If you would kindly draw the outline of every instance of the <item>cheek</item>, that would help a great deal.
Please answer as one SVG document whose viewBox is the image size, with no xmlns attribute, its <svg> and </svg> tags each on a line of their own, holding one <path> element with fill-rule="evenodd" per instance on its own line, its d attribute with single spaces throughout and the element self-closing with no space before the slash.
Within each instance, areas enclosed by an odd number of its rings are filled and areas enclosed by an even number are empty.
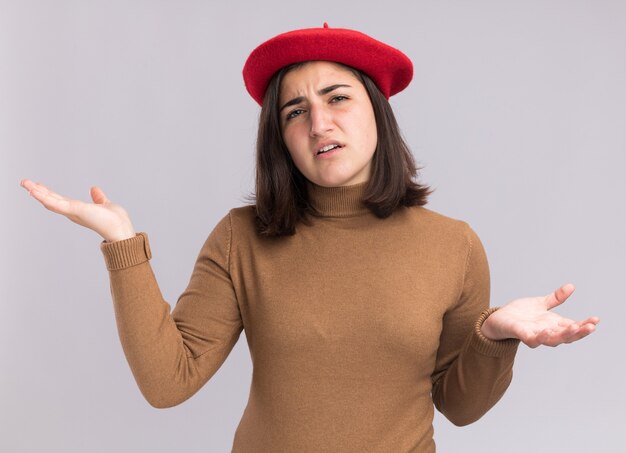
<svg viewBox="0 0 626 453">
<path fill-rule="evenodd" d="M 297 133 L 293 130 L 296 129 L 292 126 L 282 131 L 282 137 L 285 144 L 290 152 L 290 153 L 297 148 Z"/>
<path fill-rule="evenodd" d="M 365 117 L 362 124 L 366 125 L 365 135 L 367 143 L 366 143 L 372 154 L 376 148 L 378 139 L 377 132 L 377 128 L 375 118 L 372 112 L 366 119 Z"/>
<path fill-rule="evenodd" d="M 369 138 L 372 148 L 374 149 L 376 148 L 378 139 L 377 134 L 377 130 L 375 122 L 373 122 L 371 126 L 371 132 L 369 136 Z"/>
<path fill-rule="evenodd" d="M 283 131 L 283 140 L 289 152 L 294 160 L 298 159 L 298 155 L 302 159 L 302 156 L 308 154 L 308 150 L 309 142 L 307 134 L 299 128 L 299 125 L 295 124 L 289 127 L 286 131 Z"/>
<path fill-rule="evenodd" d="M 305 146 L 301 143 L 302 141 L 297 133 L 294 133 L 293 127 L 282 134 L 283 140 L 292 159 L 296 165 L 300 170 L 301 163 L 304 159 L 305 151 Z"/>
</svg>

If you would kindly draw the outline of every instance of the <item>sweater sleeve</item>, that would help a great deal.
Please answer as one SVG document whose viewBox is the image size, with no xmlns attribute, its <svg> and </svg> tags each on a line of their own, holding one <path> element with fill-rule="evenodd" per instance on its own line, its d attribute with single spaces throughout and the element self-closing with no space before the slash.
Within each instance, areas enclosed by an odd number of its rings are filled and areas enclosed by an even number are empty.
<svg viewBox="0 0 626 453">
<path fill-rule="evenodd" d="M 432 395 L 435 406 L 454 424 L 460 426 L 469 424 L 477 420 L 489 410 L 500 399 L 510 383 L 514 358 L 520 341 L 513 339 L 498 341 L 489 340 L 482 335 L 480 328 L 487 316 L 498 308 L 489 308 L 490 288 L 490 279 L 487 259 L 482 243 L 474 231 L 467 226 L 467 258 L 462 291 L 457 304 L 445 314 L 433 379 Z"/>
<path fill-rule="evenodd" d="M 237 341 L 243 327 L 236 297 L 229 275 L 229 258 L 231 239 L 230 217 L 226 216 L 216 227 L 205 242 L 196 261 L 188 286 L 179 298 L 174 309 L 170 314 L 170 306 L 163 298 L 149 262 L 151 253 L 147 235 L 141 232 L 132 238 L 110 243 L 102 242 L 101 247 L 110 277 L 110 285 L 119 335 L 125 355 L 141 392 L 150 404 L 160 408 L 174 406 L 186 400 L 200 389 L 215 373 L 225 360 Z"/>
</svg>

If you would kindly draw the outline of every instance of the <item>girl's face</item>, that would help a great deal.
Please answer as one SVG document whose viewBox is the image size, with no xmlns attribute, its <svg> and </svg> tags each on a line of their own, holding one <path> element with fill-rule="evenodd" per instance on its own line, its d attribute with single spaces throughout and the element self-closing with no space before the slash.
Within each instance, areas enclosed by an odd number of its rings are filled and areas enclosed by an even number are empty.
<svg viewBox="0 0 626 453">
<path fill-rule="evenodd" d="M 356 184 L 367 181 L 370 176 L 372 159 L 377 143 L 377 132 L 375 118 L 371 102 L 363 85 L 351 71 L 338 64 L 324 61 L 313 61 L 288 72 L 283 78 L 280 86 L 279 105 L 279 115 L 283 139 L 296 166 L 307 179 L 317 185 L 328 187 L 335 187 Z"/>
</svg>

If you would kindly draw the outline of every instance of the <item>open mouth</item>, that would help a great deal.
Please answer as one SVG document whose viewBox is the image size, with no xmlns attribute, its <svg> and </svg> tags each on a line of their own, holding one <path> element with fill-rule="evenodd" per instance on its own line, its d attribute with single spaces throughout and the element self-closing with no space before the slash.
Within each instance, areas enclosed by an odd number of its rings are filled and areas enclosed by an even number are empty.
<svg viewBox="0 0 626 453">
<path fill-rule="evenodd" d="M 319 155 L 327 153 L 336 149 L 342 148 L 342 146 L 337 144 L 331 144 L 333 145 L 328 145 L 322 148 L 317 151 L 316 155 Z"/>
</svg>

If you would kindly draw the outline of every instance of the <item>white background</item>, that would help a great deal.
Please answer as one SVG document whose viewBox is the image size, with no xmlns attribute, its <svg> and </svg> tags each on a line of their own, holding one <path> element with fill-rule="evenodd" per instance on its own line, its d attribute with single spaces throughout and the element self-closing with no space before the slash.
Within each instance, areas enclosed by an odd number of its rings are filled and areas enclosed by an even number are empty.
<svg viewBox="0 0 626 453">
<path fill-rule="evenodd" d="M 130 213 L 136 230 L 148 232 L 154 256 L 151 262 L 164 296 L 172 306 L 185 288 L 201 246 L 218 219 L 252 193 L 254 145 L 259 108 L 246 93 L 240 72 L 249 52 L 262 41 L 287 30 L 323 25 L 357 29 L 404 51 L 414 62 L 416 76 L 408 89 L 391 99 L 402 130 L 422 168 L 421 180 L 436 189 L 428 207 L 446 215 L 468 221 L 480 236 L 490 258 L 493 306 L 518 297 L 544 294 L 569 281 L 578 285 L 575 294 L 557 311 L 575 319 L 596 315 L 602 319 L 597 332 L 578 344 L 532 350 L 521 345 L 516 361 L 513 382 L 503 399 L 478 422 L 460 429 L 438 415 L 435 421 L 436 441 L 440 452 L 626 452 L 623 430 L 626 403 L 624 353 L 625 204 L 626 130 L 626 1 L 406 1 L 362 2 L 266 0 L 262 2 L 158 1 L 0 0 L 0 307 L 0 452 L 228 452 L 247 399 L 252 369 L 244 335 L 215 377 L 196 396 L 174 409 L 153 410 L 139 393 L 119 345 L 99 236 L 43 208 L 18 185 L 23 177 L 42 182 L 64 195 L 89 201 L 89 188 L 96 184 Z"/>
</svg>

